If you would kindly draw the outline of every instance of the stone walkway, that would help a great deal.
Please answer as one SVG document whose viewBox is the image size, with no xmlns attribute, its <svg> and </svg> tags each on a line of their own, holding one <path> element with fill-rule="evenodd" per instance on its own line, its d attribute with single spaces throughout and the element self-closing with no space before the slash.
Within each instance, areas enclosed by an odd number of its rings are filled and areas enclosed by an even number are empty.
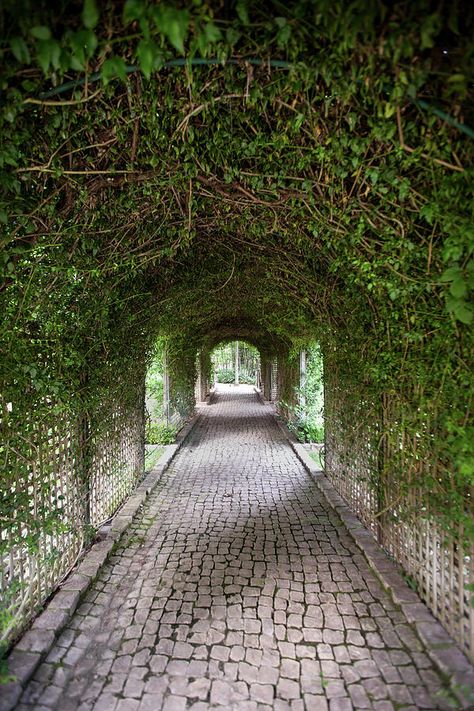
<svg viewBox="0 0 474 711">
<path fill-rule="evenodd" d="M 23 694 L 17 710 L 100 711 L 206 711 L 210 709 L 245 711 L 345 711 L 365 709 L 385 711 L 446 708 L 438 692 L 443 683 L 403 614 L 385 593 L 343 525 L 298 461 L 270 413 L 249 388 L 233 392 L 229 387 L 203 412 L 201 419 L 126 537 Z"/>
</svg>

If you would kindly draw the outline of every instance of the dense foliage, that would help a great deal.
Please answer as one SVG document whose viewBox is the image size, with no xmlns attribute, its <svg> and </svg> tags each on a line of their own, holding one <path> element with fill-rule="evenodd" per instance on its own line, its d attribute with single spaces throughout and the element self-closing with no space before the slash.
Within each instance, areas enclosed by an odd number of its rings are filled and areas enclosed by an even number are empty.
<svg viewBox="0 0 474 711">
<path fill-rule="evenodd" d="M 295 418 L 292 424 L 300 441 L 324 443 L 324 398 L 323 375 L 323 363 L 321 350 L 318 343 L 310 343 L 306 350 L 305 374 L 298 400 L 298 405 L 295 409 Z"/>
<path fill-rule="evenodd" d="M 151 421 L 147 423 L 145 435 L 146 439 L 146 444 L 160 444 L 164 445 L 173 444 L 176 438 L 176 428 L 172 425 L 168 425 L 164 422 L 155 422 Z"/>
<path fill-rule="evenodd" d="M 164 372 L 163 353 L 164 345 L 161 339 L 158 339 L 156 343 L 147 369 L 145 381 L 145 403 L 147 419 L 149 424 L 157 423 L 165 417 L 164 406 Z"/>
<path fill-rule="evenodd" d="M 1 326 L 4 339 L 0 375 L 2 398 L 3 525 L 8 529 L 11 516 L 22 516 L 34 542 L 38 514 L 14 485 L 19 461 L 28 468 L 39 429 L 56 417 L 70 423 L 86 416 L 93 433 L 107 420 L 109 402 L 127 403 L 143 385 L 145 366 L 158 336 L 166 337 L 180 410 L 190 408 L 197 352 L 232 338 L 249 341 L 266 357 L 288 358 L 315 338 L 320 342 L 327 370 L 345 393 L 340 416 L 347 441 L 358 440 L 363 419 L 386 458 L 378 471 L 422 492 L 423 507 L 411 512 L 437 518 L 447 531 L 473 536 L 472 309 L 468 298 L 474 285 L 473 174 L 473 9 L 455 3 L 434 5 L 426 0 L 398 3 L 293 0 L 287 3 L 211 2 L 153 3 L 144 1 L 64 3 L 20 1 L 1 4 L 2 100 L 0 111 Z M 390 510 L 390 489 L 381 487 L 380 506 Z"/>
<path fill-rule="evenodd" d="M 244 342 L 238 342 L 235 341 L 223 344 L 214 349 L 211 355 L 212 368 L 213 372 L 211 379 L 219 383 L 231 384 L 236 382 L 236 363 L 238 370 L 238 384 L 245 384 L 256 385 L 257 381 L 257 373 L 260 367 L 259 356 L 256 348 Z"/>
</svg>

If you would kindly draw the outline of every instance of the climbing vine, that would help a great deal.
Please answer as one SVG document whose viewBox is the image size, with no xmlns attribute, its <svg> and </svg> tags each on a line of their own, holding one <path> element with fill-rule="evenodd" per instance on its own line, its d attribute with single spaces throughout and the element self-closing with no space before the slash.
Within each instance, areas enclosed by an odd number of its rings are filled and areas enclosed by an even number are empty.
<svg viewBox="0 0 474 711">
<path fill-rule="evenodd" d="M 473 539 L 472 308 L 470 297 L 474 286 L 473 175 L 473 9 L 422 1 L 391 4 L 335 0 L 272 2 L 269 10 L 249 2 L 127 2 L 42 3 L 25 1 L 2 6 L 0 140 L 1 314 L 4 349 L 1 362 L 4 510 L 20 511 L 29 526 L 37 516 L 13 489 L 18 456 L 30 462 L 35 425 L 22 425 L 21 412 L 34 412 L 33 423 L 87 416 L 97 424 L 106 416 L 105 399 L 128 403 L 131 382 L 138 383 L 158 336 L 167 338 L 178 409 L 190 411 L 196 352 L 237 337 L 248 341 L 269 357 L 287 358 L 316 338 L 345 395 L 340 434 L 355 443 L 363 420 L 374 440 L 373 449 L 387 454 L 376 475 L 397 481 L 405 493 L 416 489 L 429 505 L 425 512 L 451 534 Z M 385 489 L 380 492 L 380 510 L 390 510 L 391 498 Z M 405 514 L 419 515 L 419 499 Z"/>
</svg>

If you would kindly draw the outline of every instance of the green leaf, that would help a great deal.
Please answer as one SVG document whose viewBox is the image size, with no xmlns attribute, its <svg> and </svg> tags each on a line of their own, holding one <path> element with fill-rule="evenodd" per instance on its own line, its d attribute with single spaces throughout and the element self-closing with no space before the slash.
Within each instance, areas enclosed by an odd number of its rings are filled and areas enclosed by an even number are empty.
<svg viewBox="0 0 474 711">
<path fill-rule="evenodd" d="M 446 283 L 451 282 L 457 279 L 462 275 L 462 269 L 458 266 L 453 266 L 446 269 L 441 276 L 439 281 L 442 283 Z"/>
<path fill-rule="evenodd" d="M 287 24 L 281 28 L 277 34 L 277 44 L 280 49 L 286 46 L 288 42 L 291 35 L 291 25 Z"/>
<path fill-rule="evenodd" d="M 25 79 L 21 84 L 22 88 L 27 92 L 31 92 L 35 91 L 37 87 L 35 83 L 36 82 L 30 81 L 32 80 Z"/>
<path fill-rule="evenodd" d="M 452 94 L 455 93 L 459 93 L 463 94 L 467 91 L 468 85 L 468 81 L 466 76 L 462 74 L 458 73 L 450 76 L 447 81 L 448 87 L 448 93 Z"/>
<path fill-rule="evenodd" d="M 426 16 L 420 29 L 421 50 L 431 48 L 435 45 L 435 38 L 439 32 L 441 27 L 440 17 L 437 12 L 427 16 Z"/>
<path fill-rule="evenodd" d="M 449 83 L 463 84 L 466 83 L 466 79 L 465 75 L 458 73 L 451 75 L 447 80 L 448 84 Z"/>
<path fill-rule="evenodd" d="M 305 119 L 305 115 L 302 113 L 298 113 L 293 122 L 292 123 L 292 127 L 295 132 L 299 131 Z"/>
<path fill-rule="evenodd" d="M 473 320 L 474 315 L 474 311 L 472 307 L 463 300 L 458 300 L 457 304 L 454 310 L 454 314 L 458 320 L 465 324 L 471 324 Z"/>
<path fill-rule="evenodd" d="M 31 60 L 30 54 L 27 46 L 23 38 L 19 37 L 13 37 L 10 41 L 10 47 L 13 54 L 19 63 L 23 64 L 29 64 Z"/>
<path fill-rule="evenodd" d="M 76 55 L 72 55 L 70 58 L 70 67 L 78 71 L 82 71 L 85 69 L 85 65 L 84 61 L 81 61 Z"/>
<path fill-rule="evenodd" d="M 471 260 L 468 264 L 466 268 L 467 270 L 467 279 L 468 287 L 472 289 L 474 289 L 474 260 Z"/>
<path fill-rule="evenodd" d="M 95 28 L 99 20 L 99 11 L 96 4 L 96 0 L 84 0 L 84 3 L 81 17 L 84 25 L 86 28 L 91 29 Z"/>
<path fill-rule="evenodd" d="M 126 75 L 126 65 L 123 59 L 117 56 L 114 56 L 107 59 L 104 63 L 101 68 L 101 75 L 104 85 L 108 85 L 109 81 L 115 78 L 119 78 L 125 81 Z"/>
<path fill-rule="evenodd" d="M 219 28 L 211 21 L 206 23 L 204 30 L 205 36 L 208 42 L 211 43 L 220 41 L 222 38 L 222 34 Z"/>
<path fill-rule="evenodd" d="M 420 210 L 420 215 L 425 219 L 428 224 L 432 224 L 436 216 L 436 206 L 432 203 L 425 203 Z"/>
<path fill-rule="evenodd" d="M 127 0 L 124 6 L 123 13 L 123 20 L 126 25 L 136 20 L 140 20 L 145 15 L 146 9 L 146 5 L 144 0 Z"/>
<path fill-rule="evenodd" d="M 247 1 L 245 0 L 238 0 L 236 4 L 236 11 L 238 16 L 242 23 L 246 26 L 250 24 L 250 20 L 248 12 Z"/>
<path fill-rule="evenodd" d="M 199 32 L 197 37 L 197 41 L 199 50 L 202 56 L 206 56 L 209 48 L 213 44 L 221 40 L 223 36 L 219 28 L 211 21 L 210 21 L 205 24 L 204 29 Z"/>
<path fill-rule="evenodd" d="M 452 296 L 459 299 L 465 296 L 467 292 L 467 287 L 465 281 L 461 276 L 452 281 L 450 288 L 450 292 Z"/>
<path fill-rule="evenodd" d="M 139 61 L 141 70 L 145 77 L 149 80 L 154 65 L 154 61 L 156 53 L 156 47 L 152 42 L 145 40 L 141 40 L 137 47 L 136 53 Z"/>
<path fill-rule="evenodd" d="M 36 56 L 39 64 L 45 74 L 48 72 L 50 66 L 52 65 L 54 69 L 58 69 L 60 64 L 61 47 L 57 41 L 49 39 L 51 40 L 40 40 L 37 44 Z"/>
<path fill-rule="evenodd" d="M 274 19 L 276 24 L 279 29 L 276 38 L 278 47 L 281 48 L 285 47 L 291 35 L 291 27 L 288 23 L 286 18 L 282 17 L 278 17 Z"/>
<path fill-rule="evenodd" d="M 375 168 L 368 168 L 366 172 L 370 180 L 373 185 L 376 185 L 379 179 L 379 172 L 378 168 L 374 167 Z"/>
<path fill-rule="evenodd" d="M 164 34 L 172 46 L 181 54 L 185 54 L 184 46 L 184 42 L 189 29 L 190 15 L 188 11 L 169 6 L 161 6 L 153 8 L 153 16 L 157 29 Z"/>
<path fill-rule="evenodd" d="M 85 30 L 80 30 L 70 37 L 70 43 L 74 56 L 80 63 L 83 67 L 86 59 L 90 59 L 93 55 L 98 44 L 98 40 L 95 34 L 92 30 L 84 29 Z"/>
<path fill-rule="evenodd" d="M 231 27 L 229 27 L 226 32 L 226 43 L 233 47 L 238 41 L 240 39 L 241 35 L 237 30 Z"/>
<path fill-rule="evenodd" d="M 30 34 L 35 38 L 41 40 L 47 40 L 51 38 L 51 31 L 48 27 L 44 26 L 37 26 L 30 28 Z"/>
<path fill-rule="evenodd" d="M 85 30 L 80 33 L 81 34 L 81 38 L 84 44 L 85 53 L 88 58 L 92 57 L 98 45 L 98 40 L 96 34 L 91 30 Z"/>
<path fill-rule="evenodd" d="M 456 319 L 467 325 L 472 323 L 474 315 L 474 310 L 471 305 L 466 302 L 462 299 L 456 298 L 450 295 L 446 299 L 447 310 L 454 315 Z"/>
</svg>

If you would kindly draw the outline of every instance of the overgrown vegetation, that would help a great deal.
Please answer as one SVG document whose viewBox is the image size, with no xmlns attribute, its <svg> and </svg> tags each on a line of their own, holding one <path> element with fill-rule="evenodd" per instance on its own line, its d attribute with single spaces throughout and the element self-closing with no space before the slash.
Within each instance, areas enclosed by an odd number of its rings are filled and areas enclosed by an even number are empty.
<svg viewBox="0 0 474 711">
<path fill-rule="evenodd" d="M 324 467 L 324 448 L 319 448 L 315 450 L 310 450 L 308 453 L 309 455 L 323 471 Z"/>
<path fill-rule="evenodd" d="M 238 367 L 237 379 L 239 384 L 246 384 L 255 385 L 257 381 L 257 373 L 259 369 L 259 357 L 258 350 L 254 347 L 244 342 L 238 343 L 234 341 L 220 346 L 213 351 L 211 355 L 214 377 L 218 383 L 230 384 L 236 382 L 236 372 L 235 367 Z"/>
<path fill-rule="evenodd" d="M 167 338 L 175 407 L 183 414 L 192 409 L 196 354 L 227 340 L 244 339 L 289 370 L 296 351 L 317 339 L 324 357 L 326 388 L 326 429 L 339 469 L 357 465 L 365 451 L 371 468 L 368 479 L 386 526 L 419 519 L 435 520 L 444 534 L 466 542 L 473 539 L 472 309 L 470 298 L 474 284 L 473 175 L 473 8 L 465 4 L 395 3 L 294 0 L 286 3 L 155 3 L 140 1 L 78 4 L 21 0 L 1 4 L 2 102 L 0 109 L 1 328 L 4 340 L 1 367 L 2 544 L 4 552 L 13 542 L 36 549 L 43 531 L 61 526 L 60 500 L 52 508 L 48 462 L 39 455 L 48 445 L 48 432 L 72 433 L 76 477 L 87 491 L 91 454 L 118 413 L 131 412 L 143 387 L 146 364 L 158 336 Z M 33 508 L 25 482 L 35 475 L 41 460 L 46 469 L 38 478 L 38 499 Z"/>
<path fill-rule="evenodd" d="M 148 422 L 145 431 L 145 438 L 146 444 L 160 444 L 165 445 L 174 443 L 176 438 L 177 431 L 175 426 L 160 422 Z"/>
<path fill-rule="evenodd" d="M 164 406 L 164 376 L 163 353 L 164 345 L 159 338 L 154 347 L 152 358 L 147 370 L 145 384 L 145 403 L 148 417 L 150 423 L 155 423 L 161 420 L 165 417 Z"/>
<path fill-rule="evenodd" d="M 164 451 L 164 447 L 146 447 L 145 456 L 145 472 L 151 471 L 162 455 Z"/>
<path fill-rule="evenodd" d="M 289 406 L 291 417 L 290 427 L 302 442 L 309 442 L 320 443 L 324 442 L 324 398 L 323 375 L 323 361 L 319 344 L 311 342 L 306 349 L 304 381 L 297 390 L 297 402 L 295 406 Z"/>
</svg>

